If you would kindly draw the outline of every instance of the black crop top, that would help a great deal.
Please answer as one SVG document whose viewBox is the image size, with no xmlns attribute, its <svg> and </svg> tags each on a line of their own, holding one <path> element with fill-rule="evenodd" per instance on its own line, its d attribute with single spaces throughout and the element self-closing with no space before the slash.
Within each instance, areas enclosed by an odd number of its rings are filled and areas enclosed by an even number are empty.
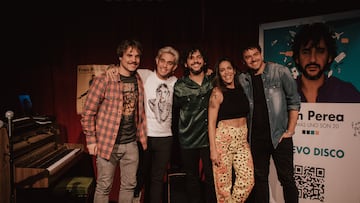
<svg viewBox="0 0 360 203">
<path fill-rule="evenodd" d="M 227 91 L 223 91 L 223 101 L 220 106 L 218 114 L 218 118 L 217 120 L 219 121 L 227 119 L 232 119 L 237 118 L 246 117 L 248 112 L 249 112 L 249 103 L 247 98 L 241 86 L 239 87 L 234 88 L 236 89 L 227 89 Z"/>
</svg>

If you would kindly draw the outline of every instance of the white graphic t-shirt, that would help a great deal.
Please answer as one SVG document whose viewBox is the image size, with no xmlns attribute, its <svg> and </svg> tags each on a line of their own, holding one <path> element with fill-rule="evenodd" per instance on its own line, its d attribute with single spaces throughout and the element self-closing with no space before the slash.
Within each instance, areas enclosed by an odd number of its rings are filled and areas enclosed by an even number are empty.
<svg viewBox="0 0 360 203">
<path fill-rule="evenodd" d="M 148 136 L 151 137 L 163 137 L 172 136 L 171 127 L 172 111 L 173 95 L 174 85 L 177 80 L 176 76 L 172 76 L 166 80 L 163 80 L 157 77 L 156 72 L 148 69 L 138 69 L 137 71 L 141 77 L 143 81 L 144 85 L 145 97 L 145 111 L 147 120 Z"/>
</svg>

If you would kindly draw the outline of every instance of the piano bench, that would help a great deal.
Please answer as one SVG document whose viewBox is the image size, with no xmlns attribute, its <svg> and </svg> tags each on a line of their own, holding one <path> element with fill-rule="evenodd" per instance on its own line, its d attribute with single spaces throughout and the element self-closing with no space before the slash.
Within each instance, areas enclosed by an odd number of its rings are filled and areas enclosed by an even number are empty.
<svg viewBox="0 0 360 203">
<path fill-rule="evenodd" d="M 93 202 L 93 196 L 95 187 L 94 178 L 92 177 L 67 177 L 59 182 L 54 188 L 53 193 L 54 195 L 62 200 L 62 202 L 80 202 L 89 203 Z"/>
</svg>

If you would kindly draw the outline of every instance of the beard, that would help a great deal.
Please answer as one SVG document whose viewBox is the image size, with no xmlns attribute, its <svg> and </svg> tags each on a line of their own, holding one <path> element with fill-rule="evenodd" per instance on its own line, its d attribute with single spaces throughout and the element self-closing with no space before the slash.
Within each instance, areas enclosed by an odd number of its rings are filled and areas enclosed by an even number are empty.
<svg viewBox="0 0 360 203">
<path fill-rule="evenodd" d="M 324 70 L 320 70 L 319 73 L 313 76 L 311 76 L 305 71 L 303 71 L 302 75 L 306 78 L 310 80 L 316 80 L 320 78 L 324 73 Z"/>
<path fill-rule="evenodd" d="M 309 64 L 307 65 L 306 65 L 304 69 L 302 71 L 302 75 L 306 78 L 310 80 L 318 80 L 324 73 L 324 69 L 321 69 L 319 65 L 318 64 Z M 317 66 L 319 70 L 318 74 L 314 75 L 309 75 L 306 70 L 307 67 L 309 66 L 311 65 L 313 65 L 311 66 L 315 65 Z"/>
<path fill-rule="evenodd" d="M 194 70 L 191 68 L 189 68 L 190 72 L 195 75 L 197 75 L 201 74 L 204 70 L 205 69 L 203 65 L 199 70 Z"/>
</svg>

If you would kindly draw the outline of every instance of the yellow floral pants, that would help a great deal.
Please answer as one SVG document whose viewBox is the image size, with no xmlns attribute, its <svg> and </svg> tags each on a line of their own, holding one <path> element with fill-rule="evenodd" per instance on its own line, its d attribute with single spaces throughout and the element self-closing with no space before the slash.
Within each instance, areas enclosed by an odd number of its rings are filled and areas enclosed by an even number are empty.
<svg viewBox="0 0 360 203">
<path fill-rule="evenodd" d="M 218 152 L 221 159 L 219 167 L 213 164 L 213 171 L 216 194 L 218 203 L 243 203 L 249 195 L 254 185 L 254 170 L 250 147 L 247 141 L 247 126 L 242 126 L 238 128 L 226 125 L 220 121 L 216 130 L 216 134 L 215 141 Z M 234 169 L 235 175 L 235 181 L 232 185 L 232 168 Z"/>
</svg>

